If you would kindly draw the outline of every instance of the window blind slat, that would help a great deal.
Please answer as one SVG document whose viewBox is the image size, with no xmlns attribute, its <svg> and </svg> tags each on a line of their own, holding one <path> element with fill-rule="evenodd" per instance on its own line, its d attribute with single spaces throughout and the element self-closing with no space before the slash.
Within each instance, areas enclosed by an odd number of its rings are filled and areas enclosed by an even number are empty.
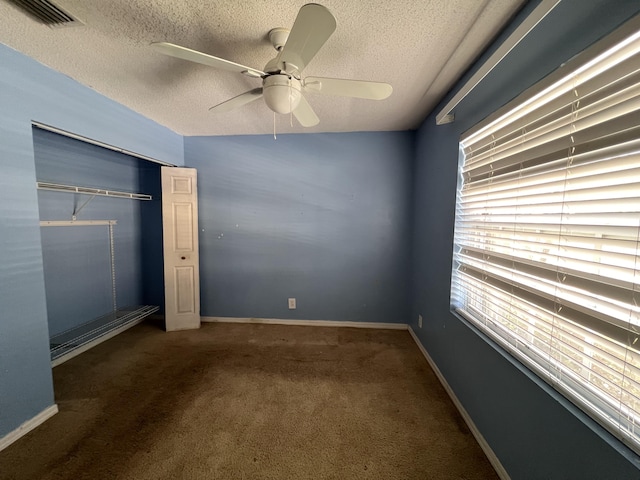
<svg viewBox="0 0 640 480">
<path fill-rule="evenodd" d="M 640 111 L 634 110 L 620 117 L 615 117 L 602 124 L 590 124 L 586 118 L 579 124 L 581 128 L 574 130 L 574 124 L 563 126 L 562 130 L 557 130 L 547 134 L 543 138 L 523 143 L 523 147 L 513 151 L 503 152 L 480 162 L 462 171 L 463 175 L 467 175 L 472 178 L 493 175 L 497 172 L 502 171 L 508 172 L 514 169 L 519 169 L 521 164 L 529 167 L 539 165 L 547 162 L 549 158 L 559 157 L 564 151 L 565 157 L 570 149 L 575 153 L 581 154 L 599 148 L 606 148 L 609 141 L 609 145 L 638 139 L 638 130 L 640 130 Z M 640 99 L 633 104 L 634 108 L 640 108 Z"/>
<path fill-rule="evenodd" d="M 632 184 L 640 179 L 640 170 L 637 166 L 640 159 L 640 155 L 625 158 L 623 162 L 606 162 L 577 166 L 567 169 L 565 159 L 563 170 L 527 176 L 527 172 L 520 172 L 521 177 L 509 178 L 501 178 L 497 177 L 490 183 L 474 184 L 470 183 L 465 191 L 465 199 L 460 203 L 465 206 L 471 202 L 484 202 L 496 199 L 510 199 L 516 194 L 521 196 L 552 191 L 562 192 L 564 188 L 564 181 L 569 180 L 576 182 L 582 181 L 588 184 L 594 184 L 593 180 L 603 182 L 605 174 L 608 182 L 619 182 L 623 184 Z M 491 192 L 491 198 L 486 197 Z"/>
<path fill-rule="evenodd" d="M 558 211 L 555 212 L 551 211 L 549 213 L 522 215 L 515 212 L 511 214 L 491 214 L 492 221 L 502 224 L 507 224 L 516 222 L 521 225 L 524 224 L 542 224 L 546 226 L 557 225 L 563 225 L 567 227 L 585 225 L 620 227 L 627 227 L 631 225 L 637 225 L 637 213 L 633 212 L 613 212 L 609 215 L 602 215 L 583 213 L 579 213 L 568 215 Z M 467 221 L 481 221 L 487 216 L 482 214 L 470 215 L 465 214 Z"/>
<path fill-rule="evenodd" d="M 634 288 L 633 275 L 628 277 L 631 281 L 612 276 L 606 277 L 598 273 L 590 273 L 575 269 L 571 263 L 559 261 L 551 262 L 541 267 L 539 262 L 525 258 L 516 258 L 494 251 L 487 255 L 475 250 L 466 248 L 453 257 L 468 267 L 482 271 L 485 275 L 493 277 L 505 284 L 532 291 L 566 306 L 572 306 L 581 311 L 586 304 L 595 318 L 628 328 L 633 314 L 640 312 L 640 307 L 633 304 L 633 294 Z M 597 296 L 590 293 L 596 286 L 599 290 Z M 619 269 L 620 276 L 624 275 L 624 269 Z"/>
<path fill-rule="evenodd" d="M 508 133 L 504 135 L 497 131 L 492 137 L 492 142 L 485 151 L 472 153 L 468 167 L 473 168 L 505 158 L 511 157 L 516 153 L 532 149 L 540 145 L 547 144 L 556 139 L 567 136 L 567 131 L 569 124 L 574 132 L 602 124 L 615 117 L 620 117 L 636 110 L 640 101 L 640 83 L 632 83 L 623 90 L 615 91 L 611 94 L 606 96 L 579 96 L 578 90 L 569 95 L 569 103 L 560 110 L 557 116 L 537 121 L 537 125 L 532 124 L 522 126 L 519 135 Z"/>
<path fill-rule="evenodd" d="M 493 172 L 491 178 L 473 178 L 467 175 L 464 187 L 465 195 L 486 194 L 486 192 L 500 190 L 504 184 L 508 189 L 512 182 L 520 182 L 525 186 L 529 184 L 542 183 L 555 180 L 566 175 L 567 161 L 567 150 L 564 149 L 552 156 L 544 159 L 543 163 L 531 166 L 519 165 L 518 169 L 500 174 Z M 580 152 L 580 147 L 576 147 L 572 159 L 572 167 L 575 172 L 580 173 L 576 169 L 584 165 L 586 171 L 601 172 L 607 172 L 620 171 L 637 166 L 640 150 L 640 140 L 626 142 L 620 145 L 606 146 L 585 152 Z"/>
<path fill-rule="evenodd" d="M 602 255 L 594 259 L 588 255 L 588 250 L 580 249 L 556 247 L 551 250 L 547 251 L 543 245 L 537 246 L 533 245 L 529 248 L 525 245 L 518 249 L 495 242 L 489 247 L 484 244 L 465 242 L 460 244 L 463 254 L 476 253 L 489 253 L 512 262 L 514 267 L 522 271 L 528 271 L 527 265 L 537 266 L 543 264 L 545 268 L 555 272 L 559 271 L 566 275 L 587 280 L 593 282 L 582 288 L 592 288 L 601 284 L 603 288 L 609 286 L 631 291 L 640 286 L 638 282 L 637 271 L 634 267 L 635 258 L 629 255 L 617 254 Z M 608 291 L 607 295 L 623 300 L 629 297 L 630 293 L 617 293 L 613 291 Z M 539 273 L 538 269 L 532 273 Z"/>
<path fill-rule="evenodd" d="M 630 337 L 630 331 L 625 327 L 601 320 L 579 310 L 564 305 L 559 312 L 555 312 L 557 305 L 554 295 L 541 295 L 540 293 L 524 287 L 512 285 L 499 278 L 490 276 L 483 276 L 482 273 L 469 267 L 467 267 L 459 272 L 460 278 L 466 279 L 470 286 L 469 278 L 473 278 L 488 287 L 484 294 L 490 296 L 497 291 L 508 292 L 522 300 L 538 306 L 540 311 L 553 312 L 553 319 L 560 319 L 564 322 L 580 325 L 586 331 L 596 332 L 605 337 L 611 342 L 621 346 L 628 345 Z M 468 303 L 465 298 L 464 309 Z"/>
<path fill-rule="evenodd" d="M 603 239 L 592 236 L 587 237 L 583 236 L 559 234 L 537 233 L 533 234 L 514 230 L 501 230 L 499 236 L 493 236 L 497 241 L 514 242 L 538 245 L 538 248 L 545 248 L 550 245 L 552 246 L 557 245 L 583 249 L 588 253 L 596 250 L 606 255 L 608 253 L 621 253 L 625 255 L 635 256 L 637 249 L 637 243 L 635 239 L 619 240 L 607 238 Z M 460 234 L 460 245 L 466 245 L 467 242 L 481 242 L 486 239 L 488 232 L 483 229 L 460 226 L 458 230 Z"/>
<path fill-rule="evenodd" d="M 576 98 L 573 88 L 566 91 L 539 108 L 533 110 L 528 114 L 507 124 L 503 128 L 492 130 L 491 135 L 481 136 L 475 144 L 466 146 L 464 150 L 465 157 L 472 163 L 476 155 L 491 148 L 496 139 L 507 138 L 516 135 L 520 135 L 523 129 L 530 130 L 535 128 L 536 124 L 543 123 L 549 123 L 562 114 L 563 109 L 572 105 Z M 636 67 L 639 63 L 637 54 L 630 61 L 619 64 L 582 84 L 575 87 L 580 93 L 581 99 L 590 98 L 602 99 L 609 95 L 611 91 L 621 90 L 640 83 L 640 70 Z"/>
<path fill-rule="evenodd" d="M 468 228 L 484 232 L 488 235 L 495 235 L 505 231 L 519 232 L 529 234 L 536 234 L 540 233 L 544 234 L 555 235 L 561 238 L 564 236 L 573 236 L 589 238 L 593 238 L 599 240 L 611 240 L 633 241 L 637 232 L 637 227 L 633 226 L 620 226 L 580 225 L 565 225 L 551 224 L 536 222 L 520 223 L 514 226 L 514 223 L 504 223 L 496 221 L 483 221 L 473 222 L 469 221 L 465 223 Z"/>
<path fill-rule="evenodd" d="M 510 199 L 502 194 L 494 199 L 483 202 L 476 201 L 463 204 L 464 209 L 460 210 L 465 215 L 484 215 L 490 209 L 492 213 L 501 214 L 512 214 L 524 216 L 534 213 L 541 213 L 558 211 L 568 214 L 582 213 L 601 214 L 605 215 L 612 212 L 629 213 L 640 212 L 640 192 L 636 184 L 622 184 L 618 186 L 608 186 L 600 188 L 568 189 L 564 192 L 546 193 L 536 193 L 532 190 L 523 195 L 518 195 L 519 191 L 514 192 L 517 197 Z M 568 181 L 564 184 L 569 188 L 579 186 Z"/>
</svg>

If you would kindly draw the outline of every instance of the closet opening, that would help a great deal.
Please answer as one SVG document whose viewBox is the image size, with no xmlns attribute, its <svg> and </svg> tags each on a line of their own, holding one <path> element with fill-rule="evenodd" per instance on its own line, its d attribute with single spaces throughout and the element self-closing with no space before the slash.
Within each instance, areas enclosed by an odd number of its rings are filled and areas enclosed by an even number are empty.
<svg viewBox="0 0 640 480">
<path fill-rule="evenodd" d="M 137 324 L 154 313 L 161 313 L 164 302 L 164 290 L 162 240 L 161 177 L 159 164 L 33 126 L 33 138 L 48 320 L 52 366 L 59 364 Z"/>
</svg>

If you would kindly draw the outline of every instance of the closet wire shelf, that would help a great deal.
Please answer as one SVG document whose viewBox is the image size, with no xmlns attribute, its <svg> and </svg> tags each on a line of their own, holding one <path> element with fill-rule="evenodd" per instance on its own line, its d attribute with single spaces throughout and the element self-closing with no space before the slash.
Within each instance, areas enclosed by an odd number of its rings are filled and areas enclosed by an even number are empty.
<svg viewBox="0 0 640 480">
<path fill-rule="evenodd" d="M 86 345 L 96 341 L 98 339 L 119 329 L 131 326 L 159 310 L 158 306 L 147 306 L 135 306 L 122 308 L 60 333 L 50 338 L 50 349 L 52 362 Z"/>
<path fill-rule="evenodd" d="M 104 196 L 121 198 L 125 198 L 137 200 L 152 200 L 152 196 L 147 194 L 135 193 L 90 187 L 77 186 L 73 185 L 67 185 L 38 181 L 36 184 L 38 189 L 43 190 L 57 191 L 90 195 Z"/>
</svg>

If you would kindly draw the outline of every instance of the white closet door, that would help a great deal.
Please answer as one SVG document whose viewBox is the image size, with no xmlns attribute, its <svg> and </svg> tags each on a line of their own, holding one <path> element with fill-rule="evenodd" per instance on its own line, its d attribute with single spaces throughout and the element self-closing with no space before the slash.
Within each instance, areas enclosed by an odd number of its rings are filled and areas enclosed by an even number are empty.
<svg viewBox="0 0 640 480">
<path fill-rule="evenodd" d="M 193 329 L 200 328 L 200 307 L 197 194 L 197 169 L 189 168 L 167 167 L 162 166 L 162 195 L 165 296 L 165 322 L 167 331 Z"/>
</svg>

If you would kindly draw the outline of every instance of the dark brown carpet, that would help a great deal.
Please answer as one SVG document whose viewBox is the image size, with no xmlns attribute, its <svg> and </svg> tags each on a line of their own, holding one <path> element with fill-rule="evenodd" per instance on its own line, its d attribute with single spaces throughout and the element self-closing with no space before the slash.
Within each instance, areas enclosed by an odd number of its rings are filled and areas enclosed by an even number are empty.
<svg viewBox="0 0 640 480">
<path fill-rule="evenodd" d="M 144 323 L 53 369 L 59 414 L 0 453 L 0 479 L 297 479 L 494 479 L 498 477 L 406 330 L 401 331 L 239 324 L 206 324 L 198 331 L 165 333 L 152 323 Z"/>
</svg>

